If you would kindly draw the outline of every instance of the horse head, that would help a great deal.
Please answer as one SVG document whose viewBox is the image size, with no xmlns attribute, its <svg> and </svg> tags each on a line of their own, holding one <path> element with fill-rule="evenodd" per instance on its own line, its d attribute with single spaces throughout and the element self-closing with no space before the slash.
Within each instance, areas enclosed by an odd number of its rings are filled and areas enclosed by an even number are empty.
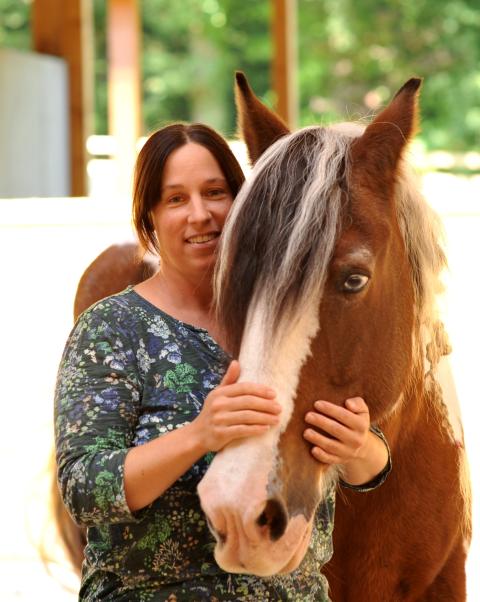
<svg viewBox="0 0 480 602">
<path fill-rule="evenodd" d="M 305 128 L 291 134 L 283 122 L 256 98 L 242 73 L 237 75 L 237 102 L 240 126 L 254 166 L 251 175 L 237 197 L 224 230 L 216 274 L 219 320 L 225 330 L 233 356 L 238 356 L 242 371 L 240 380 L 264 383 L 273 387 L 283 408 L 280 425 L 261 436 L 234 442 L 217 454 L 198 488 L 201 503 L 217 541 L 215 552 L 217 563 L 227 571 L 269 575 L 291 571 L 299 565 L 308 547 L 317 508 L 339 478 L 339 469 L 316 461 L 302 435 L 305 428 L 304 416 L 318 398 L 341 404 L 349 397 L 362 396 L 368 404 L 372 422 L 379 423 L 401 406 L 406 390 L 415 383 L 415 374 L 424 369 L 419 359 L 419 336 L 429 292 L 427 272 L 436 277 L 444 259 L 419 200 L 403 161 L 404 151 L 416 128 L 419 79 L 408 80 L 391 102 L 367 127 L 351 124 Z"/>
</svg>

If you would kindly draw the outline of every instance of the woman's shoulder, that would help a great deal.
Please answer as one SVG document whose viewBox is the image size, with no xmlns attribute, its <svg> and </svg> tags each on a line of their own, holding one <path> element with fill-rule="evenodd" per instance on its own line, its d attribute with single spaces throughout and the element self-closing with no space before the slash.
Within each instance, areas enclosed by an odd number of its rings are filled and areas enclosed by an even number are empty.
<svg viewBox="0 0 480 602">
<path fill-rule="evenodd" d="M 131 285 L 122 291 L 97 301 L 82 313 L 77 320 L 75 328 L 80 330 L 98 328 L 108 331 L 121 334 L 138 339 L 148 339 L 153 335 L 160 336 L 164 339 L 170 338 L 179 329 L 175 320 L 154 306 L 134 291 L 133 285 Z"/>
<path fill-rule="evenodd" d="M 120 292 L 98 300 L 91 305 L 78 316 L 75 321 L 75 329 L 89 327 L 90 325 L 102 322 L 111 323 L 117 320 L 128 311 L 130 290 L 128 286 L 126 289 Z"/>
<path fill-rule="evenodd" d="M 96 301 L 86 309 L 78 316 L 77 321 L 93 318 L 104 318 L 113 313 L 128 311 L 132 309 L 134 299 L 132 295 L 133 287 L 129 286 L 121 291 L 103 298 Z"/>
<path fill-rule="evenodd" d="M 145 321 L 145 310 L 139 302 L 138 297 L 134 292 L 132 286 L 129 286 L 122 291 L 98 300 L 80 314 L 75 323 L 73 331 L 77 332 L 97 330 L 111 334 L 115 333 L 127 335 L 127 336 L 135 333 L 142 329 L 142 325 Z"/>
</svg>

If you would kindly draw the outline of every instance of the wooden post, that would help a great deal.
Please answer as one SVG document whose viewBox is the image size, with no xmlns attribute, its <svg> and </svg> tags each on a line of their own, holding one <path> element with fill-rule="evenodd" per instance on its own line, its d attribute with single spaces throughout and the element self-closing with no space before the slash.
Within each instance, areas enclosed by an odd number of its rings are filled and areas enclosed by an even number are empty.
<svg viewBox="0 0 480 602">
<path fill-rule="evenodd" d="M 132 174 L 137 152 L 137 144 L 141 131 L 141 83 L 140 60 L 141 29 L 138 0 L 109 0 L 107 25 L 108 39 L 108 84 L 109 134 L 115 138 L 117 169 L 117 191 L 121 196 L 131 198 L 131 190 Z"/>
<path fill-rule="evenodd" d="M 272 15 L 273 62 L 272 73 L 273 87 L 277 100 L 276 111 L 292 130 L 296 128 L 298 120 L 298 99 L 297 60 L 297 0 L 271 0 Z"/>
<path fill-rule="evenodd" d="M 93 21 L 91 0 L 34 0 L 32 8 L 32 22 L 33 46 L 35 51 L 60 57 L 67 62 L 69 77 L 70 137 L 71 192 L 72 196 L 83 196 L 87 194 L 87 160 L 86 139 L 92 131 L 93 111 Z"/>
</svg>

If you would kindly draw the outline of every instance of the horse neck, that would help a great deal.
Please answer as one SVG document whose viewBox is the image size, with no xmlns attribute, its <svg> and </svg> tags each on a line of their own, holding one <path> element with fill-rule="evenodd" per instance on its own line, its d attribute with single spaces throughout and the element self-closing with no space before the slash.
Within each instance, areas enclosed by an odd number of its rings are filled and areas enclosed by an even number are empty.
<svg viewBox="0 0 480 602">
<path fill-rule="evenodd" d="M 427 370 L 424 357 L 419 352 L 415 358 L 412 366 L 412 370 L 401 398 L 391 413 L 380 421 L 380 424 L 387 434 L 392 451 L 399 445 L 405 446 L 414 441 L 419 436 L 425 436 L 426 429 L 434 428 L 438 430 L 443 440 L 458 444 L 463 438 L 459 416 L 451 416 L 456 411 L 450 409 L 451 400 L 447 398 L 448 392 L 445 387 L 444 382 L 440 382 L 437 374 L 438 364 L 443 357 L 438 357 L 435 365 L 429 364 Z M 458 420 L 458 427 L 454 422 Z"/>
</svg>

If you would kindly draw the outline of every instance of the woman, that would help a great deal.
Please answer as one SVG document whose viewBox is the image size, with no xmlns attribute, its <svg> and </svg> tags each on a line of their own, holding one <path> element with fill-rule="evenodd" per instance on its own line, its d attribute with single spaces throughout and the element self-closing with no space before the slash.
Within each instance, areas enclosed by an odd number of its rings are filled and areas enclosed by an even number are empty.
<svg viewBox="0 0 480 602">
<path fill-rule="evenodd" d="M 213 560 L 214 543 L 199 505 L 196 488 L 214 453 L 235 439 L 262 434 L 279 420 L 280 405 L 275 401 L 275 391 L 258 383 L 238 383 L 240 365 L 228 357 L 212 311 L 212 282 L 217 244 L 229 209 L 244 179 L 240 167 L 225 141 L 207 126 L 174 124 L 152 134 L 140 153 L 135 172 L 133 211 L 134 224 L 142 246 L 160 255 L 160 268 L 152 278 L 101 301 L 82 314 L 69 337 L 60 366 L 56 394 L 56 439 L 59 482 L 65 503 L 77 523 L 89 527 L 80 594 L 80 600 L 328 600 L 326 583 L 318 594 L 319 572 L 312 587 L 298 576 L 310 574 L 308 564 L 328 561 L 331 550 L 313 551 L 293 574 L 269 579 L 224 573 Z M 319 461 L 344 464 L 345 481 L 364 490 L 381 483 L 390 467 L 387 448 L 382 438 L 371 432 L 367 405 L 358 397 L 339 408 L 323 400 L 306 418 L 305 438 L 312 444 L 312 453 Z M 328 455 L 322 448 L 323 436 L 309 425 L 338 436 Z M 331 536 L 331 518 L 322 528 Z M 308 592 L 317 590 L 314 598 Z"/>
</svg>

